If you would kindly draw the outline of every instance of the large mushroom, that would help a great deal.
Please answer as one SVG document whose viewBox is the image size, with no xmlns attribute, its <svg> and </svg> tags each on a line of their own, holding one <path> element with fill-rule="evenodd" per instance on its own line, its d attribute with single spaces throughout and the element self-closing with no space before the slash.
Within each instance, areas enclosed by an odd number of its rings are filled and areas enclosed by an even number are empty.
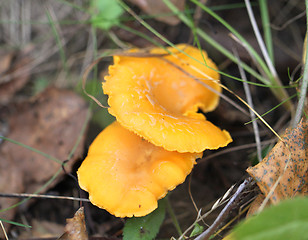
<svg viewBox="0 0 308 240">
<path fill-rule="evenodd" d="M 221 92 L 221 88 L 217 83 L 219 76 L 216 65 L 208 58 L 205 52 L 187 45 L 181 44 L 176 47 L 182 50 L 185 54 L 172 48 L 167 48 L 173 55 L 161 49 L 154 49 L 150 52 L 156 55 L 154 57 L 114 56 L 114 65 L 109 67 L 109 74 L 103 83 L 103 90 L 109 97 L 108 102 L 110 107 L 109 112 L 116 117 L 118 122 L 123 126 L 154 144 L 170 151 L 187 152 L 201 152 L 207 149 L 215 149 L 225 146 L 232 141 L 230 134 L 226 130 L 221 130 L 213 124 L 205 119 L 204 115 L 197 112 L 199 108 L 205 112 L 211 111 L 217 106 L 219 99 L 217 92 Z M 210 88 L 201 85 L 198 81 L 200 81 Z M 157 53 L 163 55 L 157 58 Z"/>
<path fill-rule="evenodd" d="M 157 208 L 157 200 L 162 198 L 166 195 L 168 191 L 173 189 L 184 181 L 186 177 L 191 171 L 195 163 L 196 158 L 202 157 L 202 153 L 181 153 L 168 151 L 151 143 L 122 127 L 118 122 L 114 122 L 99 134 L 90 147 L 88 154 L 77 173 L 80 187 L 89 192 L 89 198 L 92 203 L 118 217 L 144 216 L 151 212 Z"/>
<path fill-rule="evenodd" d="M 143 216 L 153 211 L 157 206 L 157 200 L 163 198 L 168 192 L 183 182 L 205 149 L 215 149 L 225 146 L 232 141 L 230 134 L 226 130 L 221 130 L 206 119 L 203 114 L 198 112 L 199 108 L 204 112 L 211 111 L 217 106 L 221 89 L 218 83 L 219 79 L 216 66 L 207 56 L 205 52 L 187 45 L 177 45 L 179 51 L 169 47 L 167 51 L 160 49 L 152 49 L 149 57 L 128 56 L 131 54 L 124 54 L 120 56 L 114 56 L 114 65 L 109 68 L 109 76 L 105 77 L 103 85 L 104 92 L 108 94 L 109 112 L 118 119 L 99 134 L 90 147 L 88 155 L 77 172 L 79 183 L 82 189 L 88 191 L 90 200 L 93 204 L 105 209 L 116 216 L 121 217 Z M 138 51 L 134 50 L 129 52 L 138 55 Z"/>
</svg>

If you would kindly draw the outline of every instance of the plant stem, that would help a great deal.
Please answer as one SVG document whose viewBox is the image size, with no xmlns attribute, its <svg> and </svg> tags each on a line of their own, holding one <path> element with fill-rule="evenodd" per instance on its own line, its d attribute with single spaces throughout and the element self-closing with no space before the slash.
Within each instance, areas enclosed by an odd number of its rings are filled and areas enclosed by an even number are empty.
<svg viewBox="0 0 308 240">
<path fill-rule="evenodd" d="M 263 29 L 264 33 L 264 37 L 267 49 L 271 61 L 274 65 L 274 55 L 272 38 L 270 25 L 268 9 L 267 4 L 267 0 L 259 0 L 260 9 L 262 21 Z"/>
<path fill-rule="evenodd" d="M 272 61 L 271 60 L 269 56 L 268 52 L 266 48 L 255 19 L 254 14 L 251 7 L 250 0 L 245 0 L 246 7 L 255 35 L 262 53 L 268 68 L 269 69 L 271 73 L 270 80 L 273 85 L 275 85 L 282 86 L 282 85 Z M 281 101 L 289 97 L 289 96 L 287 92 L 284 88 L 278 88 L 274 91 L 272 90 L 277 99 Z M 288 102 L 285 103 L 285 107 L 293 114 L 293 107 L 292 103 L 288 101 Z"/>
<path fill-rule="evenodd" d="M 252 98 L 249 86 L 247 82 L 247 78 L 244 69 L 240 66 L 242 65 L 238 65 L 239 71 L 242 79 L 246 81 L 243 82 L 243 85 L 247 101 L 248 105 L 250 106 L 249 110 L 250 116 L 252 120 L 255 119 L 256 115 L 254 113 L 251 109 L 251 108 L 253 109 L 254 107 Z M 257 157 L 259 162 L 263 161 L 262 160 L 262 153 L 260 135 L 258 125 L 256 121 L 252 121 L 253 129 L 254 130 L 255 140 L 257 148 Z M 239 58 L 237 52 L 234 53 L 237 58 Z"/>
<path fill-rule="evenodd" d="M 259 64 L 264 72 L 266 76 L 262 76 L 246 64 L 240 61 L 229 51 L 198 27 L 195 27 L 195 32 L 204 40 L 232 61 L 236 63 L 241 65 L 246 71 L 270 88 L 276 98 L 280 101 L 282 101 L 289 97 L 287 93 L 281 84 L 278 78 L 273 77 L 273 76 L 267 65 L 251 46 L 236 30 L 220 17 L 215 13 L 207 7 L 201 4 L 196 0 L 190 0 L 195 4 L 201 8 L 220 22 L 238 38 L 243 43 Z M 180 18 L 183 23 L 192 28 L 193 28 L 193 22 L 182 12 L 169 0 L 163 0 L 164 3 Z M 291 102 L 286 102 L 285 107 L 292 112 L 293 110 L 293 106 Z M 223 75 L 227 75 L 226 74 L 219 72 Z"/>
<path fill-rule="evenodd" d="M 182 235 L 182 231 L 180 227 L 179 223 L 175 214 L 169 200 L 168 195 L 166 198 L 165 196 L 166 208 L 167 210 L 177 231 L 180 237 Z"/>
<path fill-rule="evenodd" d="M 302 83 L 300 90 L 300 95 L 296 111 L 294 119 L 292 125 L 292 127 L 296 127 L 296 126 L 299 122 L 301 118 L 304 107 L 304 105 L 306 97 L 308 85 L 308 66 L 307 47 L 307 42 L 305 42 L 306 46 L 305 48 L 304 48 L 306 52 L 304 53 L 305 55 L 304 70 L 303 74 Z M 305 1 L 306 5 L 306 37 L 308 33 L 308 0 Z"/>
</svg>

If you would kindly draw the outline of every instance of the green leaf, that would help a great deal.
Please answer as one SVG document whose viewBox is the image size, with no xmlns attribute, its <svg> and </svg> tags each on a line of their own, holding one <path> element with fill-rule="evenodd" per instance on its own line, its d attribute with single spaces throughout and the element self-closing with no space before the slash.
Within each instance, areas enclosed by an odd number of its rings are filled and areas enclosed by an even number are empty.
<svg viewBox="0 0 308 240">
<path fill-rule="evenodd" d="M 48 79 L 43 77 L 40 77 L 36 79 L 35 80 L 33 84 L 32 91 L 32 95 L 36 95 L 40 93 L 46 89 L 49 85 L 49 83 Z"/>
<path fill-rule="evenodd" d="M 113 26 L 119 23 L 119 18 L 122 14 L 124 12 L 123 8 L 119 5 L 117 1 L 113 0 L 92 0 L 90 3 L 92 15 L 91 21 L 93 26 L 96 27 L 106 30 L 110 29 Z"/>
<path fill-rule="evenodd" d="M 195 223 L 194 228 L 191 233 L 190 236 L 191 237 L 196 236 L 202 233 L 204 229 L 205 228 L 197 223 Z"/>
<path fill-rule="evenodd" d="M 123 240 L 150 240 L 154 239 L 158 232 L 163 221 L 164 220 L 166 207 L 165 206 L 165 200 L 160 200 L 158 204 L 158 208 L 153 212 L 143 217 L 134 217 L 127 220 L 125 226 L 123 230 Z"/>
<path fill-rule="evenodd" d="M 234 230 L 228 237 L 228 239 L 241 240 L 280 240 L 284 239 L 293 240 L 308 240 L 307 228 L 308 230 L 308 198 L 294 198 L 296 199 L 288 200 L 284 201 L 277 205 L 264 210 L 264 211 L 259 214 L 248 219 L 237 226 Z"/>
</svg>

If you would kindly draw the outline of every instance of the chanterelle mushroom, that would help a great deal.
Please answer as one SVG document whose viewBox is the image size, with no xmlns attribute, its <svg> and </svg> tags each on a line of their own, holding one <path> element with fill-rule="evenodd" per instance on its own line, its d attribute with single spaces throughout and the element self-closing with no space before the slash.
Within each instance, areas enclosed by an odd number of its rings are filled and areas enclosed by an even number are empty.
<svg viewBox="0 0 308 240">
<path fill-rule="evenodd" d="M 109 96 L 108 102 L 110 107 L 109 112 L 116 117 L 118 122 L 123 126 L 141 136 L 157 146 L 160 146 L 170 151 L 187 152 L 201 152 L 207 149 L 215 149 L 225 146 L 232 141 L 230 134 L 226 130 L 221 130 L 210 122 L 206 120 L 204 116 L 197 112 L 199 108 L 206 112 L 214 109 L 218 105 L 219 96 L 214 92 L 203 86 L 195 80 L 198 79 L 213 89 L 217 92 L 221 91 L 220 86 L 216 83 L 219 79 L 215 64 L 208 58 L 205 52 L 187 45 L 183 44 L 176 46 L 184 51 L 187 55 L 180 53 L 173 49 L 168 49 L 176 55 L 165 55 L 161 57 L 144 57 L 114 56 L 114 65 L 109 67 L 109 76 L 106 76 L 103 85 L 104 92 Z M 166 54 L 166 51 L 159 49 L 153 49 L 150 53 L 161 53 Z M 195 59 L 202 62 L 206 61 L 206 66 L 194 60 Z"/>
<path fill-rule="evenodd" d="M 202 153 L 187 153 L 171 152 L 152 144 L 126 129 L 121 126 L 118 122 L 114 122 L 99 134 L 90 147 L 87 157 L 82 164 L 77 173 L 79 182 L 81 188 L 89 192 L 89 197 L 92 203 L 118 217 L 144 216 L 151 212 L 157 208 L 157 200 L 165 196 L 168 191 L 173 189 L 179 184 L 183 182 L 192 169 L 196 159 L 202 156 Z"/>
</svg>

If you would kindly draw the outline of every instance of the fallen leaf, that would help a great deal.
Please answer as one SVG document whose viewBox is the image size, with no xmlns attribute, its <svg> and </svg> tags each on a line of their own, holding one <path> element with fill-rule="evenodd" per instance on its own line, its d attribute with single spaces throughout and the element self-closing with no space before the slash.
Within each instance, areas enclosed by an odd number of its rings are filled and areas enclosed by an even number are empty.
<svg viewBox="0 0 308 240">
<path fill-rule="evenodd" d="M 265 199 L 265 197 L 262 193 L 260 194 L 256 197 L 256 198 L 250 205 L 248 211 L 246 215 L 246 217 L 249 217 L 253 215 L 258 212 L 259 209 Z M 268 203 L 267 205 L 269 205 Z"/>
<path fill-rule="evenodd" d="M 179 23 L 180 19 L 172 13 L 172 12 L 163 1 L 164 0 L 155 0 L 157 1 L 149 0 L 128 0 L 132 3 L 136 5 L 148 14 L 151 14 L 156 19 L 171 25 L 175 25 Z M 178 11 L 183 11 L 185 7 L 185 0 L 170 0 L 170 2 L 174 4 L 180 10 Z"/>
<path fill-rule="evenodd" d="M 8 75 L 13 74 L 26 66 L 31 60 L 27 53 L 28 51 L 27 49 L 23 52 L 17 52 L 19 53 L 10 52 L 4 55 L 2 59 L 0 59 L 0 64 L 4 64 L 0 68 L 0 79 L 4 79 Z M 18 91 L 28 82 L 30 75 L 30 70 L 25 69 L 23 73 L 15 77 L 12 77 L 9 81 L 4 81 L 0 80 L 0 105 L 4 105 L 8 103 L 17 91 Z"/>
<path fill-rule="evenodd" d="M 22 231 L 20 235 L 19 234 L 18 239 L 44 239 L 46 238 L 51 239 L 53 236 L 56 240 L 58 238 L 54 237 L 59 235 L 64 232 L 64 226 L 53 222 L 42 220 L 33 219 L 30 223 L 31 227 L 30 231 Z"/>
<path fill-rule="evenodd" d="M 67 219 L 67 223 L 65 227 L 65 233 L 57 240 L 88 240 L 88 236 L 85 224 L 84 211 L 82 206 L 75 214 L 73 218 L 69 219 Z"/>
<path fill-rule="evenodd" d="M 5 73 L 9 68 L 11 64 L 12 60 L 14 56 L 15 55 L 13 51 L 7 51 L 6 49 L 4 50 L 0 50 L 0 77 L 4 75 L 2 74 L 6 74 Z M 1 84 L 1 79 L 0 82 Z"/>
<path fill-rule="evenodd" d="M 87 106 L 83 99 L 72 91 L 49 88 L 40 94 L 34 102 L 27 101 L 20 105 L 14 107 L 10 106 L 10 115 L 6 120 L 9 126 L 9 131 L 6 137 L 27 145 L 35 149 L 50 155 L 60 160 L 60 163 L 46 158 L 40 154 L 8 141 L 3 141 L 0 147 L 0 192 L 5 193 L 33 193 L 49 180 L 61 167 L 62 160 L 64 162 L 73 148 L 85 122 L 87 113 Z M 65 168 L 69 172 L 74 162 L 83 152 L 83 147 L 84 137 L 82 136 L 81 140 L 74 153 L 73 157 L 67 164 Z M 18 202 L 18 200 L 10 198 L 0 198 L 0 208 L 4 209 Z M 15 208 L 0 213 L 0 218 L 11 220 L 15 213 Z M 57 181 L 54 181 L 49 187 L 54 186 Z"/>
<path fill-rule="evenodd" d="M 306 121 L 301 121 L 295 129 L 287 129 L 282 137 L 283 141 L 279 141 L 266 157 L 260 163 L 253 167 L 249 167 L 247 171 L 254 179 L 257 183 L 262 193 L 270 199 L 271 203 L 275 204 L 284 199 L 293 197 L 297 195 L 307 195 L 308 189 L 308 159 L 307 155 L 308 143 L 308 125 Z M 276 182 L 279 184 L 275 187 Z M 268 196 L 272 192 L 272 195 Z"/>
</svg>

